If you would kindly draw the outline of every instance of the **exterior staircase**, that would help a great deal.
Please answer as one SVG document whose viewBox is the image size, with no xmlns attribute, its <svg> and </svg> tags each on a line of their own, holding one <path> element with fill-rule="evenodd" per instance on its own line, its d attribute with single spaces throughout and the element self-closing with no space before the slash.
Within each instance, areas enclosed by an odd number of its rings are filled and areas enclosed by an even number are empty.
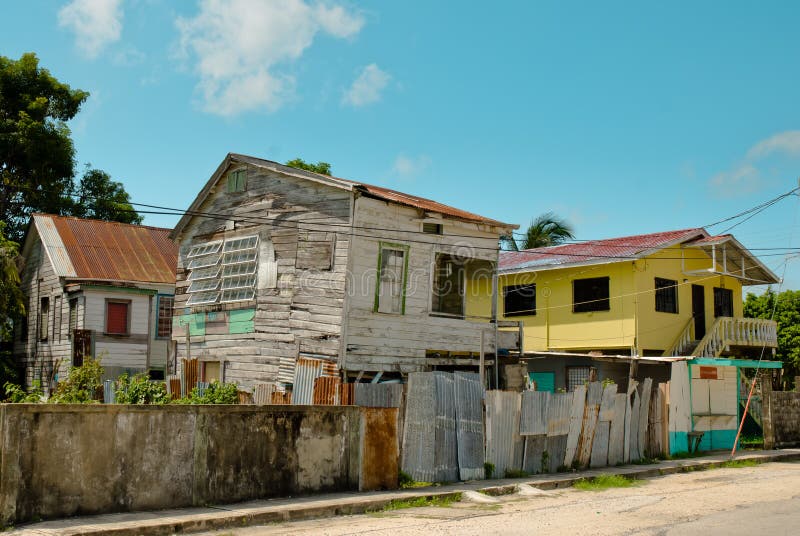
<svg viewBox="0 0 800 536">
<path fill-rule="evenodd" d="M 662 354 L 665 356 L 719 357 L 729 351 L 731 347 L 777 348 L 777 322 L 770 320 L 746 318 L 718 317 L 702 339 L 697 340 L 694 335 L 694 318 L 690 319 L 671 347 Z"/>
</svg>

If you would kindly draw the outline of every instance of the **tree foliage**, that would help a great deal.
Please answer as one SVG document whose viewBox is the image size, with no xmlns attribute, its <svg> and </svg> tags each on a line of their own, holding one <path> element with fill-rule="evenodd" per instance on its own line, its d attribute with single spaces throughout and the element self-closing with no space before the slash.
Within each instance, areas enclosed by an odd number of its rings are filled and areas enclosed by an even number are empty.
<svg viewBox="0 0 800 536">
<path fill-rule="evenodd" d="M 13 241 L 21 243 L 30 215 L 35 212 L 69 215 L 130 223 L 141 223 L 141 218 L 132 208 L 129 197 L 121 183 L 112 181 L 108 174 L 100 170 L 88 169 L 79 184 L 75 184 L 75 151 L 67 122 L 74 118 L 90 94 L 86 91 L 75 89 L 53 77 L 48 70 L 40 67 L 36 54 L 26 53 L 18 60 L 0 56 L 0 220 L 7 223 L 6 235 Z"/>
<path fill-rule="evenodd" d="M 793 377 L 800 374 L 800 291 L 787 290 L 777 294 L 769 287 L 766 292 L 759 296 L 751 293 L 747 294 L 744 305 L 744 317 L 755 318 L 771 319 L 774 311 L 774 319 L 777 323 L 778 347 L 775 357 L 784 363 L 784 374 Z"/>
<path fill-rule="evenodd" d="M 20 280 L 16 265 L 18 254 L 18 244 L 7 239 L 4 235 L 5 222 L 0 222 L 0 383 L 13 382 L 18 382 L 17 371 L 12 356 L 13 332 L 14 322 L 25 314 L 24 298 L 20 286 Z"/>
<path fill-rule="evenodd" d="M 502 244 L 505 249 L 513 251 L 517 251 L 558 245 L 566 241 L 574 238 L 574 231 L 572 226 L 564 219 L 560 218 L 550 211 L 534 219 L 526 230 L 523 238 L 519 239 L 512 236 L 507 236 L 501 237 Z"/>
<path fill-rule="evenodd" d="M 72 204 L 69 198 L 74 172 L 74 148 L 66 122 L 74 117 L 89 94 L 59 81 L 45 69 L 40 67 L 37 55 L 26 52 L 18 61 L 0 56 L 0 172 L 2 179 L 0 194 L 0 219 L 8 224 L 7 235 L 18 243 L 22 238 L 29 215 L 33 212 L 64 213 Z"/>
<path fill-rule="evenodd" d="M 238 386 L 234 383 L 227 383 L 211 382 L 201 395 L 197 387 L 193 388 L 188 397 L 177 400 L 174 403 L 189 404 L 238 404 Z"/>
<path fill-rule="evenodd" d="M 133 224 L 141 224 L 143 220 L 142 216 L 138 214 L 130 203 L 130 196 L 126 191 L 121 183 L 113 180 L 109 174 L 102 170 L 92 169 L 88 165 L 77 187 L 77 202 L 71 214 L 79 217 Z"/>
<path fill-rule="evenodd" d="M 296 158 L 285 162 L 287 166 L 326 175 L 331 175 L 331 166 L 329 163 L 320 161 L 315 164 L 314 163 L 306 162 L 300 158 Z"/>
</svg>

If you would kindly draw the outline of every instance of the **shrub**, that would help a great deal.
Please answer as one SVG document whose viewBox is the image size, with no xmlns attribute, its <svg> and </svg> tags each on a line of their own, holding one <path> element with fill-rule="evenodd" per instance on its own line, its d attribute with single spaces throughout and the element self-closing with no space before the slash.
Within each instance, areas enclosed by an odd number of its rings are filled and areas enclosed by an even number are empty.
<svg viewBox="0 0 800 536">
<path fill-rule="evenodd" d="M 84 362 L 80 367 L 71 367 L 68 379 L 58 384 L 56 391 L 50 399 L 50 402 L 56 403 L 77 404 L 96 403 L 98 400 L 98 391 L 102 392 L 102 378 L 104 370 L 100 364 L 100 360 L 87 357 Z"/>
<path fill-rule="evenodd" d="M 141 373 L 130 377 L 126 374 L 121 375 L 115 382 L 115 403 L 124 404 L 154 404 L 159 405 L 169 403 L 169 396 L 163 383 L 155 382 L 150 381 L 147 374 Z"/>
<path fill-rule="evenodd" d="M 188 397 L 175 401 L 175 403 L 190 404 L 238 404 L 238 386 L 234 383 L 225 383 L 211 382 L 201 395 L 196 387 L 192 389 Z"/>
<path fill-rule="evenodd" d="M 19 385 L 8 382 L 4 383 L 4 388 L 7 402 L 14 403 L 38 403 L 42 401 L 44 395 L 41 387 L 41 383 L 39 380 L 35 380 L 29 392 L 27 392 Z"/>
</svg>

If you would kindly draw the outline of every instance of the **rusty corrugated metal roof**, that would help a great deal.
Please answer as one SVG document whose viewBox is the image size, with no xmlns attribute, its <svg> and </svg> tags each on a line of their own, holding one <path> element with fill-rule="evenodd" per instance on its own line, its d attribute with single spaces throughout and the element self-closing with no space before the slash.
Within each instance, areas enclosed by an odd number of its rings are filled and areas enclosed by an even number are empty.
<svg viewBox="0 0 800 536">
<path fill-rule="evenodd" d="M 169 237 L 170 229 L 36 213 L 34 220 L 41 238 L 52 258 L 58 276 L 79 279 L 174 284 L 176 279 L 177 247 Z M 59 254 L 57 262 L 52 256 L 54 252 Z"/>
</svg>

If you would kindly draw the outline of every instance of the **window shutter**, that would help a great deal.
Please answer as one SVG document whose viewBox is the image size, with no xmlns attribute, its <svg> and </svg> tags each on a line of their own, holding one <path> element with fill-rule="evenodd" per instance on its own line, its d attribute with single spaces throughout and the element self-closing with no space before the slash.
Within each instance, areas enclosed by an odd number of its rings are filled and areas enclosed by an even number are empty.
<svg viewBox="0 0 800 536">
<path fill-rule="evenodd" d="M 128 303 L 107 302 L 106 332 L 110 334 L 128 334 Z"/>
</svg>

